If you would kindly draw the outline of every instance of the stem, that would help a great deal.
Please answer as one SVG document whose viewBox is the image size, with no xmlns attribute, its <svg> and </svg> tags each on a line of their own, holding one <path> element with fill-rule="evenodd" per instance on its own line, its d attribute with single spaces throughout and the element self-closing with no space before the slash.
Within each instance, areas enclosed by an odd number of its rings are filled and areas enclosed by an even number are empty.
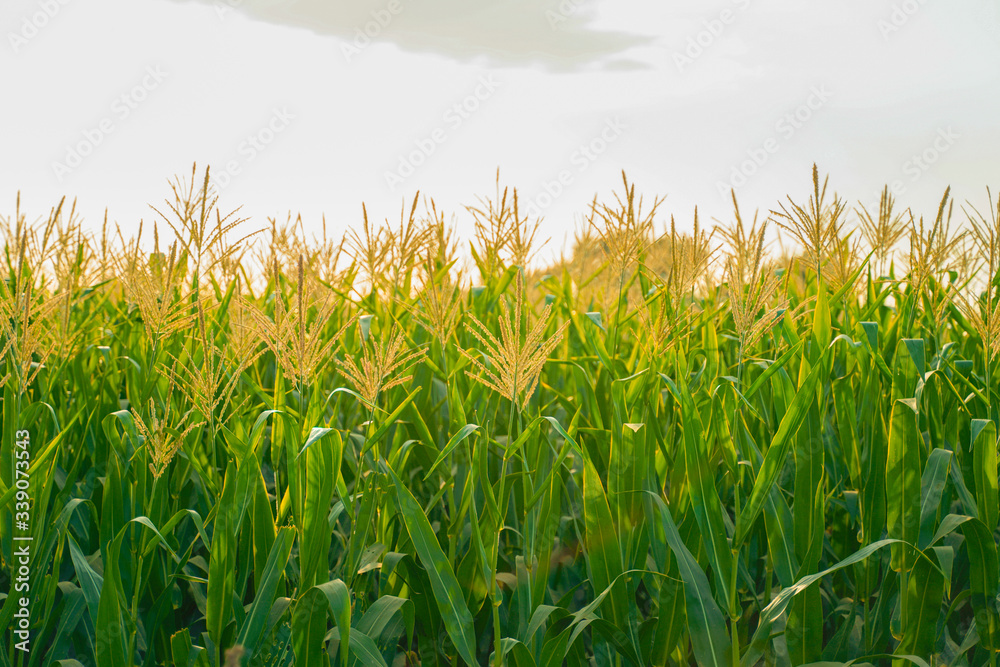
<svg viewBox="0 0 1000 667">
<path fill-rule="evenodd" d="M 983 349 L 985 384 L 985 394 L 987 403 L 986 407 L 987 411 L 987 418 L 992 420 L 994 417 L 991 398 L 991 386 L 992 336 L 990 330 L 993 323 L 989 321 L 992 317 L 991 297 L 992 291 L 992 284 L 987 284 L 987 300 L 986 319 L 987 323 L 985 340 L 983 342 Z"/>
<path fill-rule="evenodd" d="M 766 573 L 765 594 L 764 605 L 770 604 L 772 597 L 773 564 L 772 554 L 768 553 L 765 561 Z"/>
<path fill-rule="evenodd" d="M 743 359 L 745 350 L 745 337 L 741 335 L 738 355 L 737 372 L 737 388 L 742 392 Z M 742 401 L 739 404 L 739 414 L 742 414 Z"/>
<path fill-rule="evenodd" d="M 864 598 L 863 607 L 864 644 L 866 653 L 871 652 L 872 634 L 872 630 L 869 621 L 869 600 L 867 594 Z M 868 564 L 866 558 L 865 567 L 865 584 L 867 588 L 868 575 Z"/>
<path fill-rule="evenodd" d="M 731 549 L 732 555 L 732 566 L 730 579 L 729 604 L 730 608 L 732 653 L 733 667 L 740 667 L 740 648 L 738 629 L 738 620 L 742 614 L 737 602 L 737 579 L 739 555 L 739 548 Z M 735 517 L 740 516 L 739 470 L 738 468 L 734 486 L 735 502 Z"/>
<path fill-rule="evenodd" d="M 616 301 L 615 324 L 612 359 L 617 359 L 618 346 L 620 338 L 620 325 L 621 301 L 623 292 L 625 268 L 624 263 L 620 271 L 618 296 Z"/>
<path fill-rule="evenodd" d="M 374 468 L 373 472 L 376 476 L 375 483 L 375 498 L 374 505 L 376 514 L 375 527 L 376 541 L 382 543 L 383 535 L 382 536 L 383 527 L 381 523 L 381 509 L 382 481 L 379 475 L 378 464 L 381 459 L 381 453 L 380 448 L 377 442 L 373 442 L 372 447 L 372 452 L 374 464 Z M 372 405 L 369 410 L 369 415 L 368 438 L 372 438 L 377 429 L 375 421 L 376 404 L 381 387 L 377 392 Z"/>
<path fill-rule="evenodd" d="M 900 627 L 902 634 L 907 631 L 907 602 L 906 597 L 908 590 L 908 573 L 905 569 L 901 569 L 899 576 L 900 582 L 898 599 L 900 607 Z"/>
<path fill-rule="evenodd" d="M 502 595 L 499 590 L 496 577 L 497 572 L 500 538 L 505 518 L 508 501 L 505 484 L 508 461 L 506 450 L 503 456 L 499 481 L 500 485 L 500 495 L 498 507 L 500 514 L 496 540 L 493 545 L 492 562 L 492 580 L 491 584 L 493 601 L 494 647 L 494 667 L 503 667 L 503 658 L 501 649 L 502 633 L 500 623 L 499 610 L 502 603 Z M 508 447 L 513 436 L 517 397 L 515 393 L 511 398 L 511 407 L 509 413 L 507 440 Z M 518 372 L 515 367 L 514 387 L 516 385 Z"/>
<path fill-rule="evenodd" d="M 869 596 L 868 584 L 870 577 L 869 571 L 870 565 L 869 559 L 865 559 L 863 565 L 864 569 L 863 582 L 864 587 L 863 606 L 863 611 L 864 645 L 865 653 L 871 652 L 872 632 L 869 621 Z M 859 515 L 859 520 L 861 540 L 863 545 L 866 533 L 865 529 L 867 521 L 863 502 L 859 505 L 862 509 Z"/>
</svg>

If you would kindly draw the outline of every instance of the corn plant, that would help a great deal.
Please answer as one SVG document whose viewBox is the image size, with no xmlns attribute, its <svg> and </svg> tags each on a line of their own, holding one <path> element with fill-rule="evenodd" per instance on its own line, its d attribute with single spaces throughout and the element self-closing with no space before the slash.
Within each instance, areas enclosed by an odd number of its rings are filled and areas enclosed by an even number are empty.
<svg viewBox="0 0 1000 667">
<path fill-rule="evenodd" d="M 0 383 L 2 387 L 0 490 L 0 667 L 175 665 L 557 666 L 891 664 L 993 666 L 1000 647 L 997 450 L 1000 397 L 1000 202 L 955 208 L 950 190 L 927 219 L 900 209 L 886 188 L 878 212 L 852 211 L 814 167 L 807 199 L 787 198 L 763 216 L 743 217 L 734 192 L 732 216 L 707 229 L 695 213 L 692 227 L 661 218 L 662 198 L 645 207 L 624 173 L 621 191 L 592 201 L 572 248 L 550 266 L 531 265 L 543 225 L 519 212 L 517 190 L 501 189 L 467 209 L 475 233 L 466 247 L 433 202 L 417 194 L 393 224 L 364 221 L 338 241 L 307 235 L 302 220 L 272 221 L 262 232 L 219 208 L 207 171 L 175 180 L 154 224 L 130 239 L 104 224 L 91 233 L 65 201 L 31 224 L 18 201 L 12 216 L 0 219 Z M 773 253 L 775 233 L 792 242 L 784 256 Z"/>
</svg>

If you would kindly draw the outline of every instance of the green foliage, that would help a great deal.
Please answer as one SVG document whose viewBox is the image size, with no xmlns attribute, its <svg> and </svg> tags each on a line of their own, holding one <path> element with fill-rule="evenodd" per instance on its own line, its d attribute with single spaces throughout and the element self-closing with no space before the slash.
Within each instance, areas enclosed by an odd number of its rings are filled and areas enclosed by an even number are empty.
<svg viewBox="0 0 1000 667">
<path fill-rule="evenodd" d="M 959 291 L 972 289 L 946 256 L 921 251 L 916 280 L 897 270 L 885 248 L 837 267 L 846 245 L 843 203 L 824 209 L 818 178 L 809 206 L 782 209 L 809 246 L 807 261 L 773 262 L 765 251 L 763 228 L 729 230 L 725 276 L 752 275 L 753 285 L 713 284 L 711 245 L 675 231 L 657 240 L 629 185 L 615 206 L 593 205 L 592 236 L 579 239 L 572 260 L 533 273 L 516 264 L 529 255 L 532 224 L 518 217 L 516 196 L 478 208 L 481 287 L 456 278 L 454 246 L 438 217 L 352 237 L 353 259 L 336 264 L 335 247 L 275 226 L 259 258 L 266 277 L 251 281 L 244 239 L 231 247 L 197 215 L 207 207 L 180 205 L 179 245 L 146 253 L 130 242 L 117 259 L 70 234 L 54 252 L 43 234 L 8 224 L 2 293 L 3 442 L 0 448 L 0 628 L 14 628 L 20 606 L 14 548 L 31 536 L 30 653 L 17 650 L 11 632 L 0 638 L 0 666 L 444 665 L 622 665 L 891 664 L 993 665 L 1000 646 L 997 449 L 998 379 L 990 309 L 968 309 L 997 299 L 993 285 L 956 308 Z M 28 529 L 20 526 L 18 474 L 30 480 Z M 50 280 L 51 258 L 72 251 L 77 261 Z M 610 254 L 587 263 L 587 248 L 602 238 Z M 31 435 L 26 456 L 17 454 L 22 430 Z M 62 229 L 58 210 L 46 225 Z"/>
</svg>

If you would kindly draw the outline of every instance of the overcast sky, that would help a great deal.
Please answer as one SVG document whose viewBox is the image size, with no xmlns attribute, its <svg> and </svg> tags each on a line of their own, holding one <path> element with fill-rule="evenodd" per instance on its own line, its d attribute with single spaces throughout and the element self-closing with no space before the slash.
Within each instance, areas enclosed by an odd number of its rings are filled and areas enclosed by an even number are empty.
<svg viewBox="0 0 1000 667">
<path fill-rule="evenodd" d="M 0 214 L 12 214 L 18 190 L 28 213 L 41 216 L 64 195 L 75 197 L 86 220 L 97 227 L 106 206 L 123 229 L 134 229 L 169 192 L 168 179 L 210 163 L 224 210 L 241 206 L 252 227 L 265 226 L 268 217 L 302 213 L 306 226 L 318 227 L 323 214 L 335 230 L 360 221 L 363 201 L 372 217 L 398 220 L 400 205 L 418 190 L 433 197 L 467 232 L 472 222 L 462 207 L 494 192 L 495 170 L 543 220 L 543 232 L 558 249 L 594 196 L 611 197 L 624 168 L 640 193 L 666 196 L 663 211 L 689 226 L 695 204 L 705 217 L 728 218 L 728 188 L 735 187 L 743 209 L 768 211 L 786 194 L 805 199 L 813 161 L 846 199 L 870 202 L 884 183 L 895 184 L 902 203 L 930 216 L 947 184 L 959 199 L 985 204 L 987 186 L 1000 189 L 1000 0 L 847 0 L 816 2 L 789 0 L 541 0 L 371 0 L 337 3 L 320 0 L 3 0 L 0 10 Z"/>
</svg>

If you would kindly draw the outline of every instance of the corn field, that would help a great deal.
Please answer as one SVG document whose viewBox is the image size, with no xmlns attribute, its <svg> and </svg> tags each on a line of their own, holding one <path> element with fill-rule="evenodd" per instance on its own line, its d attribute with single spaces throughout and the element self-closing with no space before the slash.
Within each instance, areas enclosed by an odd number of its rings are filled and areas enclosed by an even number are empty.
<svg viewBox="0 0 1000 667">
<path fill-rule="evenodd" d="M 393 223 L 362 222 L 340 240 L 306 232 L 301 220 L 273 221 L 261 231 L 220 209 L 207 172 L 173 180 L 153 223 L 129 239 L 110 223 L 84 226 L 66 201 L 33 223 L 21 209 L 2 219 L 2 445 L 0 449 L 0 667 L 298 665 L 551 667 L 561 665 L 995 665 L 1000 645 L 997 452 L 1000 331 L 1000 202 L 984 213 L 946 194 L 926 219 L 898 206 L 887 189 L 877 211 L 848 205 L 814 169 L 805 198 L 788 197 L 761 217 L 743 217 L 734 192 L 732 215 L 710 227 L 662 215 L 662 200 L 643 201 L 625 176 L 608 198 L 594 198 L 572 246 L 559 261 L 537 266 L 545 225 L 520 214 L 516 191 L 503 189 L 467 208 L 475 234 L 460 244 L 448 216 L 418 194 Z"/>
</svg>

